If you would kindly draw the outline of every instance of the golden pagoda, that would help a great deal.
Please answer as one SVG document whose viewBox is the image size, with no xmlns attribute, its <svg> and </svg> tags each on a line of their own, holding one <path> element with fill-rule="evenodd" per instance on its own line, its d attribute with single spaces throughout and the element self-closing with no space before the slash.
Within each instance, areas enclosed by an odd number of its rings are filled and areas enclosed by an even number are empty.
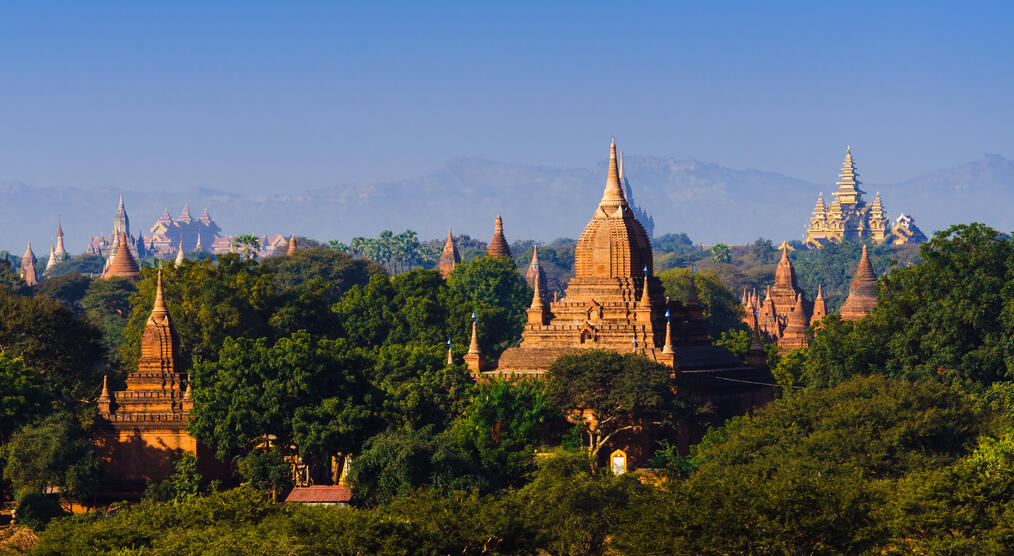
<svg viewBox="0 0 1014 556">
<path fill-rule="evenodd" d="M 883 243 L 889 231 L 888 226 L 889 221 L 878 192 L 870 206 L 863 199 L 864 191 L 859 187 L 862 185 L 852 157 L 851 147 L 849 145 L 837 183 L 838 189 L 832 194 L 834 198 L 830 205 L 825 204 L 824 197 L 820 193 L 806 234 L 805 243 L 814 248 L 819 248 L 829 242 L 839 242 L 847 240 L 860 241 L 871 240 L 878 244 Z"/>
</svg>

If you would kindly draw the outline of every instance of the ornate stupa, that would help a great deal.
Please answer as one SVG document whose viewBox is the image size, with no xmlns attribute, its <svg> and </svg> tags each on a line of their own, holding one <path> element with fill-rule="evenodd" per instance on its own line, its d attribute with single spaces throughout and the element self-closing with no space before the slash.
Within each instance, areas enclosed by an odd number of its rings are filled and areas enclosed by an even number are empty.
<svg viewBox="0 0 1014 556">
<path fill-rule="evenodd" d="M 495 368 L 471 369 L 474 374 L 542 376 L 559 356 L 587 349 L 605 349 L 622 353 L 636 353 L 655 361 L 674 367 L 674 374 L 685 381 L 687 395 L 711 402 L 726 409 L 735 407 L 737 411 L 769 399 L 772 391 L 763 384 L 773 383 L 768 369 L 745 366 L 727 349 L 710 345 L 705 318 L 692 281 L 687 293 L 688 303 L 667 300 L 660 280 L 654 275 L 652 249 L 647 233 L 632 211 L 619 180 L 615 142 L 610 147 L 609 172 L 603 194 L 576 246 L 574 276 L 568 283 L 563 298 L 546 300 L 536 266 L 534 294 L 520 345 L 503 351 Z"/>
<path fill-rule="evenodd" d="M 859 263 L 849 289 L 849 294 L 839 311 L 843 320 L 859 320 L 871 312 L 876 302 L 876 295 L 875 291 L 876 275 L 869 259 L 867 247 L 864 245 Z"/>
<path fill-rule="evenodd" d="M 129 242 L 125 232 L 120 232 L 120 239 L 117 250 L 113 257 L 109 261 L 108 266 L 103 274 L 103 278 L 120 277 L 135 281 L 139 278 L 139 268 L 129 247 Z"/>
<path fill-rule="evenodd" d="M 143 493 L 147 481 L 164 479 L 172 473 L 174 461 L 182 454 L 197 455 L 202 474 L 210 478 L 218 469 L 208 449 L 199 445 L 186 429 L 189 411 L 192 407 L 190 386 L 187 375 L 180 367 L 179 342 L 163 296 L 162 275 L 158 273 L 154 303 L 142 336 L 137 370 L 128 373 L 125 390 L 110 392 L 105 379 L 98 403 L 99 414 L 96 424 L 96 455 L 101 464 L 107 490 L 99 495 L 104 499 L 134 498 Z"/>
<path fill-rule="evenodd" d="M 820 193 L 806 234 L 805 243 L 811 247 L 818 248 L 829 242 L 840 242 L 845 240 L 862 241 L 872 241 L 878 244 L 889 240 L 888 217 L 878 192 L 872 203 L 868 205 L 863 198 L 864 191 L 859 187 L 862 185 L 852 157 L 851 147 L 849 146 L 836 184 L 839 188 L 832 194 L 834 198 L 829 206 Z"/>
<path fill-rule="evenodd" d="M 290 236 L 287 248 L 286 255 L 292 255 L 296 253 L 297 248 L 294 234 Z"/>
<path fill-rule="evenodd" d="M 503 222 L 501 216 L 498 214 L 495 220 L 494 233 L 487 249 L 487 255 L 491 257 L 512 257 L 511 252 L 508 244 L 505 238 L 503 228 Z"/>
<path fill-rule="evenodd" d="M 439 260 L 438 267 L 441 274 L 446 279 L 458 264 L 462 261 L 455 244 L 450 226 L 449 226 L 447 237 Z"/>
<path fill-rule="evenodd" d="M 32 250 L 30 240 L 27 244 L 27 249 L 21 260 L 21 265 L 20 276 L 27 286 L 32 286 L 38 284 L 39 280 L 38 273 L 36 267 L 37 259 Z"/>
</svg>

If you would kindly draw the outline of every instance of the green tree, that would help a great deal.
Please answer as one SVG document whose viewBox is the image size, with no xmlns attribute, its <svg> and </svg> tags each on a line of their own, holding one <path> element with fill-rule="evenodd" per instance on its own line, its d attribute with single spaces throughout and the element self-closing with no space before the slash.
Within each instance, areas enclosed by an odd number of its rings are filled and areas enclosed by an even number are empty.
<svg viewBox="0 0 1014 556">
<path fill-rule="evenodd" d="M 456 490 L 489 489 L 489 484 L 483 469 L 475 462 L 447 435 L 434 435 L 430 426 L 417 430 L 392 430 L 374 436 L 366 442 L 360 455 L 351 464 L 350 481 L 356 485 L 355 498 L 368 504 L 385 504 L 418 488 L 427 486 L 446 493 Z"/>
<path fill-rule="evenodd" d="M 651 361 L 637 354 L 620 355 L 616 352 L 603 350 L 589 350 L 582 353 L 561 356 L 552 364 L 547 374 L 545 387 L 548 399 L 580 425 L 583 442 L 593 466 L 597 461 L 600 449 L 622 434 L 637 428 L 663 430 L 672 428 L 684 412 L 675 395 L 669 367 Z"/>
<path fill-rule="evenodd" d="M 28 425 L 17 431 L 3 450 L 5 462 L 2 475 L 20 492 L 46 493 L 53 487 L 59 487 L 61 495 L 78 500 L 88 500 L 97 487 L 98 465 L 93 453 L 91 435 L 88 431 L 84 430 L 73 416 L 63 411 L 49 415 L 37 423 Z"/>
<path fill-rule="evenodd" d="M 216 361 L 201 361 L 191 371 L 194 406 L 190 413 L 189 429 L 197 439 L 216 449 L 221 460 L 274 436 L 279 446 L 286 447 L 293 443 L 317 471 L 337 452 L 354 452 L 368 436 L 380 428 L 381 423 L 375 409 L 380 403 L 380 395 L 368 382 L 365 373 L 371 362 L 367 356 L 349 347 L 345 341 L 320 339 L 305 332 L 298 332 L 269 346 L 267 340 L 227 339 Z"/>
<path fill-rule="evenodd" d="M 270 318 L 277 305 L 278 297 L 274 274 L 254 261 L 244 261 L 234 254 L 221 255 L 217 260 L 187 261 L 179 267 L 167 266 L 162 267 L 164 299 L 179 339 L 181 367 L 188 368 L 196 358 L 215 359 L 226 338 L 252 338 L 271 337 Z M 125 341 L 118 353 L 124 369 L 135 365 L 140 352 L 141 337 L 154 300 L 156 269 L 144 267 L 141 271 L 142 280 L 137 283 L 137 291 L 130 296 L 131 311 L 124 333 Z"/>
<path fill-rule="evenodd" d="M 76 317 L 72 310 L 45 296 L 27 297 L 15 294 L 5 287 L 0 287 L 0 345 L 8 356 L 14 358 L 21 357 L 26 365 L 39 371 L 46 381 L 47 386 L 56 398 L 68 402 L 94 398 L 101 381 L 103 372 L 100 364 L 103 353 L 100 333 L 90 324 Z"/>
<path fill-rule="evenodd" d="M 481 331 L 480 343 L 488 357 L 496 357 L 505 349 L 519 340 L 527 318 L 526 310 L 531 303 L 533 293 L 510 258 L 480 257 L 469 263 L 456 266 L 447 281 L 448 285 L 447 296 L 444 302 L 449 312 L 449 326 L 455 333 L 449 335 L 459 338 L 468 345 L 470 330 L 471 314 L 474 309 L 478 314 Z"/>
<path fill-rule="evenodd" d="M 277 284 L 283 289 L 297 288 L 317 278 L 329 284 L 329 302 L 333 303 L 345 292 L 354 285 L 366 285 L 372 275 L 383 272 L 382 266 L 364 259 L 354 259 L 346 253 L 327 248 L 317 248 L 298 249 L 293 255 L 266 258 L 260 265 L 274 273 Z"/>
<path fill-rule="evenodd" d="M 750 246 L 750 252 L 754 259 L 761 263 L 769 263 L 774 262 L 776 250 L 771 239 L 759 238 Z"/>
<path fill-rule="evenodd" d="M 711 250 L 711 257 L 714 262 L 721 263 L 727 263 L 731 262 L 731 252 L 729 246 L 723 243 L 716 243 Z"/>
<path fill-rule="evenodd" d="M 709 334 L 712 338 L 719 338 L 723 332 L 747 329 L 742 320 L 744 311 L 740 300 L 727 289 L 716 275 L 710 272 L 693 272 L 687 269 L 673 269 L 662 272 L 658 276 L 664 288 L 666 296 L 674 300 L 678 300 L 685 304 L 688 299 L 690 279 L 692 274 L 700 303 L 708 320 Z"/>
<path fill-rule="evenodd" d="M 242 246 L 242 259 L 249 259 L 256 258 L 260 248 L 260 242 L 258 237 L 253 234 L 242 234 L 237 236 L 233 240 L 233 246 L 237 247 Z"/>
<path fill-rule="evenodd" d="M 69 273 L 54 277 L 49 277 L 38 284 L 35 289 L 35 295 L 46 295 L 55 300 L 74 310 L 79 311 L 81 302 L 93 280 L 79 273 Z"/>
<path fill-rule="evenodd" d="M 25 366 L 22 359 L 9 357 L 4 351 L 0 351 L 0 446 L 6 443 L 15 430 L 48 412 L 51 408 L 51 395 L 41 374 L 35 370 Z"/>
<path fill-rule="evenodd" d="M 462 416 L 452 426 L 452 434 L 458 444 L 470 452 L 495 480 L 497 486 L 521 486 L 524 478 L 534 470 L 534 450 L 547 435 L 551 426 L 559 416 L 559 410 L 549 402 L 540 384 L 532 381 L 519 381 L 496 380 L 478 385 L 472 390 L 471 399 Z"/>
<path fill-rule="evenodd" d="M 91 281 L 81 301 L 81 306 L 88 321 L 100 330 L 102 335 L 102 342 L 107 354 L 111 356 L 115 355 L 125 342 L 124 331 L 131 311 L 130 299 L 136 288 L 131 281 L 117 277 Z"/>
</svg>

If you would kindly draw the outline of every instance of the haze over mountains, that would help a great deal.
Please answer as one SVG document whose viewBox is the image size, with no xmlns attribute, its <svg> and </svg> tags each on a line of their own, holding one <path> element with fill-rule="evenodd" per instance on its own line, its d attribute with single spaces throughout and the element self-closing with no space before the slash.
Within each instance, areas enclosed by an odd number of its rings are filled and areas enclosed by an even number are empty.
<svg viewBox="0 0 1014 556">
<path fill-rule="evenodd" d="M 591 215 L 605 185 L 606 159 L 593 169 L 534 166 L 458 157 L 429 175 L 387 183 L 350 183 L 302 192 L 296 184 L 280 184 L 275 195 L 257 195 L 202 188 L 184 188 L 170 192 L 124 192 L 132 230 L 148 229 L 167 206 L 175 218 L 187 202 L 196 216 L 205 206 L 226 233 L 295 234 L 323 240 L 338 239 L 347 242 L 356 235 L 374 236 L 383 229 L 415 229 L 422 239 L 443 237 L 449 224 L 457 232 L 484 239 L 491 234 L 494 216 L 502 213 L 508 239 L 552 240 L 557 237 L 577 237 Z M 819 191 L 829 202 L 834 183 L 813 184 L 773 172 L 733 169 L 706 161 L 627 155 L 624 166 L 637 203 L 654 216 L 656 236 L 669 232 L 686 232 L 697 242 L 745 243 L 762 236 L 779 241 L 801 238 Z M 1002 231 L 1014 230 L 1014 160 L 988 153 L 980 159 L 943 170 L 928 168 L 926 174 L 898 183 L 884 184 L 863 180 L 869 197 L 879 191 L 892 222 L 902 211 L 913 216 L 926 235 L 952 224 L 982 221 Z M 62 214 L 68 250 L 80 253 L 91 236 L 110 233 L 120 189 L 87 190 L 74 187 L 47 188 L 7 180 L 0 183 L 0 248 L 20 254 L 30 239 L 37 255 L 44 255 L 55 232 L 58 214 Z"/>
</svg>

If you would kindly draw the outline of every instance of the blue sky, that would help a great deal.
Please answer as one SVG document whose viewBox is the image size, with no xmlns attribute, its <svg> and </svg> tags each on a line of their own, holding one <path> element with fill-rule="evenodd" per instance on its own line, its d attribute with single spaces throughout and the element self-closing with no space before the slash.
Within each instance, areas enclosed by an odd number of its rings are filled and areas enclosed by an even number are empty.
<svg viewBox="0 0 1014 556">
<path fill-rule="evenodd" d="M 139 190 L 201 186 L 248 191 L 294 190 L 419 175 L 458 155 L 555 166 L 591 166 L 605 156 L 609 137 L 615 135 L 627 153 L 702 159 L 740 168 L 772 170 L 819 183 L 833 183 L 846 144 L 853 144 L 866 182 L 890 182 L 977 158 L 986 152 L 1014 155 L 1014 3 L 858 2 L 743 3 L 735 2 L 650 3 L 532 2 L 321 2 L 11 2 L 0 5 L 0 178 L 39 186 L 120 187 Z"/>
</svg>

